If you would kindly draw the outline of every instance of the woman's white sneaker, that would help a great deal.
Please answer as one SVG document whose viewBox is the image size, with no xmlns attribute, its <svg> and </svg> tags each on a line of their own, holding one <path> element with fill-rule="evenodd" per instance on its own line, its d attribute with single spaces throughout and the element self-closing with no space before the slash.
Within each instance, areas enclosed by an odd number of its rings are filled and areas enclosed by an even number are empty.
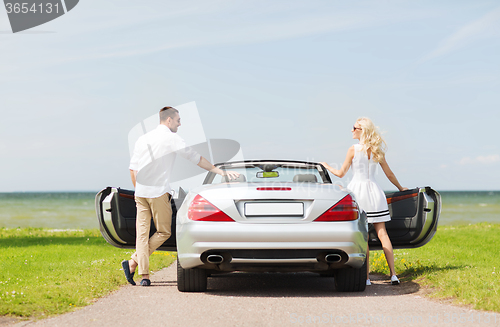
<svg viewBox="0 0 500 327">
<path fill-rule="evenodd" d="M 391 284 L 394 285 L 399 285 L 400 283 L 400 282 L 397 276 L 396 275 L 392 275 L 391 278 Z"/>
</svg>

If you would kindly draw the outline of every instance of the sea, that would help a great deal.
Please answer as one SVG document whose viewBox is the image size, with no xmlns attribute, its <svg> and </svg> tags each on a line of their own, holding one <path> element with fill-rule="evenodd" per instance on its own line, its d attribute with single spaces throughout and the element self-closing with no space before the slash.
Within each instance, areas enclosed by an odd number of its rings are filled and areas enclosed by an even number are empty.
<svg viewBox="0 0 500 327">
<path fill-rule="evenodd" d="M 0 193 L 0 228 L 22 228 L 29 227 L 59 229 L 91 229 L 99 227 L 95 212 L 95 197 L 97 192 L 21 192 L 19 193 Z M 500 223 L 500 191 L 438 191 L 442 198 L 442 209 L 438 225 L 449 225 L 472 224 L 483 222 Z"/>
</svg>

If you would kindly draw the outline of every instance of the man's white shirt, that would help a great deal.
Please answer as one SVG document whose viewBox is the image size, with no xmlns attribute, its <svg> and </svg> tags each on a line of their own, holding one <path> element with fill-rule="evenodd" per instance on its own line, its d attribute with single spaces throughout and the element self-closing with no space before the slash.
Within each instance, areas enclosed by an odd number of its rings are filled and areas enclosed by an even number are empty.
<svg viewBox="0 0 500 327">
<path fill-rule="evenodd" d="M 167 126 L 160 124 L 157 128 L 141 136 L 135 144 L 134 151 L 130 162 L 129 169 L 138 171 L 136 180 L 135 195 L 139 197 L 148 198 L 155 198 L 167 193 L 173 193 L 169 183 L 171 171 L 177 154 L 197 165 L 200 162 L 201 156 L 190 148 L 186 146 L 184 140 L 178 135 L 172 132 Z"/>
</svg>

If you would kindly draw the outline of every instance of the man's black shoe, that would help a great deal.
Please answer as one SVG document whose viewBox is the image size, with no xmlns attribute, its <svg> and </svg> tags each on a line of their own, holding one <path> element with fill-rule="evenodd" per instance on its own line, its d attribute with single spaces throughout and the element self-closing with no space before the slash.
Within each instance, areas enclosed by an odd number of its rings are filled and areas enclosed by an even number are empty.
<svg viewBox="0 0 500 327">
<path fill-rule="evenodd" d="M 148 279 L 142 279 L 140 283 L 141 286 L 149 286 L 151 285 L 151 281 Z"/>
<path fill-rule="evenodd" d="M 130 270 L 130 268 L 128 260 L 124 260 L 123 262 L 122 260 L 122 265 L 125 276 L 128 282 L 133 285 L 136 285 L 135 281 L 133 279 L 135 272 L 131 273 Z"/>
</svg>

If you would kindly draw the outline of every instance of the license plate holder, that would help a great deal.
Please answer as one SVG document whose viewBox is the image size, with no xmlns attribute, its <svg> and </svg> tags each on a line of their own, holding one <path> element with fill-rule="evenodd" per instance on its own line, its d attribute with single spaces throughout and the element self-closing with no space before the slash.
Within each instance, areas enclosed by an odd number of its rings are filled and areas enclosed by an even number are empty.
<svg viewBox="0 0 500 327">
<path fill-rule="evenodd" d="M 278 217 L 283 216 L 287 217 L 294 216 L 296 217 L 304 215 L 304 204 L 301 202 L 249 202 L 245 204 L 245 216 L 249 217 L 278 216 Z"/>
</svg>

